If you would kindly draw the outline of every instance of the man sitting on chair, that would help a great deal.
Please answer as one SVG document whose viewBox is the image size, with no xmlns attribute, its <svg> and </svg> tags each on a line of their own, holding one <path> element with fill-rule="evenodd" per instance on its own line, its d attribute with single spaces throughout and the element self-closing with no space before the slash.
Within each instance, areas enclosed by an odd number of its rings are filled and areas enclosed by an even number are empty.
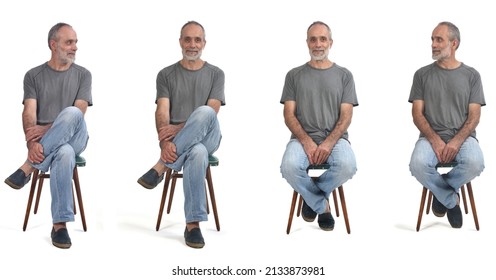
<svg viewBox="0 0 496 280">
<path fill-rule="evenodd" d="M 91 73 L 86 69 L 74 63 L 78 41 L 76 33 L 71 26 L 65 23 L 58 23 L 50 29 L 48 36 L 48 44 L 51 51 L 51 59 L 47 62 L 28 71 L 24 78 L 24 94 L 22 120 L 28 151 L 27 159 L 22 166 L 5 180 L 6 184 L 15 189 L 19 189 L 29 182 L 32 172 L 36 169 L 46 173 L 50 168 L 50 186 L 52 197 L 51 209 L 53 225 L 51 235 L 53 245 L 60 248 L 71 248 L 71 241 L 66 226 L 66 222 L 74 221 L 74 208 L 72 186 L 72 179 L 76 156 L 83 152 L 86 147 L 88 139 L 88 134 L 84 117 L 87 107 L 92 105 L 91 83 L 92 79 Z"/>
<path fill-rule="evenodd" d="M 334 221 L 329 203 L 329 197 L 333 190 L 346 182 L 356 173 L 356 160 L 348 138 L 347 130 L 351 122 L 353 107 L 358 105 L 353 77 L 350 71 L 329 60 L 328 54 L 333 42 L 331 31 L 327 24 L 318 21 L 311 24 L 307 31 L 307 44 L 311 58 L 309 62 L 291 70 L 287 74 L 280 103 L 284 104 L 284 116 L 285 122 L 292 134 L 282 159 L 281 170 L 282 175 L 288 182 L 303 198 L 302 216 L 305 221 L 312 222 L 318 214 L 318 223 L 320 228 L 327 231 L 334 230 Z M 307 173 L 308 165 L 328 163 L 331 167 L 314 181 Z"/>
<path fill-rule="evenodd" d="M 156 187 L 163 179 L 168 168 L 179 171 L 184 168 L 183 173 L 183 187 L 185 195 L 185 211 L 186 225 L 184 236 L 187 245 L 194 248 L 203 248 L 205 243 L 200 229 L 199 222 L 208 220 L 205 187 L 205 178 L 210 156 L 218 149 L 221 139 L 221 132 L 217 117 L 220 106 L 225 105 L 224 90 L 224 72 L 219 68 L 202 60 L 201 55 L 206 44 L 204 27 L 197 22 L 191 21 L 183 25 L 180 35 L 179 42 L 182 49 L 183 59 L 163 69 L 158 73 L 156 82 L 157 90 L 155 119 L 161 153 L 159 161 L 146 173 L 138 179 L 138 183 L 149 190 Z"/>
<path fill-rule="evenodd" d="M 455 54 L 460 44 L 460 33 L 458 28 L 450 22 L 440 22 L 432 32 L 432 57 L 436 62 L 421 68 L 415 72 L 409 100 L 412 104 L 412 113 L 414 123 L 420 132 L 420 136 L 415 146 L 411 157 L 410 166 L 411 173 L 422 185 L 430 190 L 433 194 L 432 211 L 437 217 L 442 217 L 447 213 L 448 221 L 453 228 L 460 228 L 463 222 L 460 206 L 459 189 L 480 174 L 484 168 L 484 161 L 482 152 L 477 139 L 475 130 L 479 122 L 481 113 L 481 106 L 486 105 L 480 75 L 475 69 L 466 65 L 455 58 Z M 440 174 L 436 169 L 437 163 L 448 163 L 456 160 L 457 165 L 445 174 Z"/>
</svg>

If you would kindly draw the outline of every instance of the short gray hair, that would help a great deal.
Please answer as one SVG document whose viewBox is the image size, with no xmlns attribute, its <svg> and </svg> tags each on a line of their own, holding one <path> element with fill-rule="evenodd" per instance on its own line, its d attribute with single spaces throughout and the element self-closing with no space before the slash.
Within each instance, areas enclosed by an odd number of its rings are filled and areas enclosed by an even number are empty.
<svg viewBox="0 0 496 280">
<path fill-rule="evenodd" d="M 439 26 L 443 25 L 448 27 L 449 40 L 452 41 L 457 40 L 458 42 L 456 49 L 458 49 L 461 40 L 460 36 L 460 32 L 457 26 L 452 23 L 447 21 L 442 21 L 444 22 L 441 22 L 437 25 Z"/>
<path fill-rule="evenodd" d="M 61 22 L 59 23 L 58 23 L 51 28 L 48 34 L 48 45 L 50 49 L 50 40 L 52 40 L 57 41 L 58 37 L 58 31 L 63 27 L 71 27 L 72 29 L 72 26 L 66 23 Z"/>
<path fill-rule="evenodd" d="M 329 26 L 325 23 L 321 21 L 316 21 L 314 22 L 308 27 L 307 32 L 307 34 L 309 30 L 315 25 L 324 25 L 327 29 L 329 33 L 329 39 L 332 40 L 332 32 Z"/>
</svg>

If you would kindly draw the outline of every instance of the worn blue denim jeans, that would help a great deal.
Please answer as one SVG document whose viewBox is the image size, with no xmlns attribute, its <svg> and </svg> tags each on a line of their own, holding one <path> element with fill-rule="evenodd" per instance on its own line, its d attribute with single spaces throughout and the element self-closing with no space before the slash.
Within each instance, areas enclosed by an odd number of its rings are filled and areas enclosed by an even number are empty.
<svg viewBox="0 0 496 280">
<path fill-rule="evenodd" d="M 210 106 L 200 106 L 192 113 L 181 130 L 172 141 L 176 146 L 176 153 L 178 157 L 176 161 L 172 163 L 163 163 L 168 167 L 174 170 L 179 171 L 183 170 L 184 208 L 186 223 L 208 221 L 205 185 L 206 170 L 209 163 L 209 155 L 213 154 L 218 148 L 222 137 L 216 112 Z"/>
<path fill-rule="evenodd" d="M 455 159 L 458 164 L 447 173 L 441 173 L 436 170 L 436 166 L 439 162 L 429 141 L 426 138 L 422 137 L 417 141 L 412 154 L 410 164 L 410 170 L 412 175 L 424 186 L 429 189 L 442 204 L 449 209 L 451 209 L 456 206 L 458 197 L 457 193 L 462 186 L 481 174 L 484 168 L 484 160 L 482 151 L 477 140 L 472 137 L 468 137 L 462 145 Z"/>
<path fill-rule="evenodd" d="M 338 140 L 332 150 L 331 154 L 327 160 L 330 168 L 326 170 L 314 181 L 307 172 L 309 165 L 309 161 L 301 143 L 296 139 L 292 139 L 287 145 L 280 168 L 282 175 L 296 192 L 301 195 L 309 207 L 319 214 L 325 213 L 327 200 L 334 189 L 340 186 L 353 177 L 357 170 L 355 156 L 350 144 L 347 140 L 343 139 Z"/>
<path fill-rule="evenodd" d="M 72 189 L 72 184 L 73 172 L 75 165 L 75 156 L 83 152 L 86 147 L 89 138 L 83 114 L 79 108 L 71 106 L 64 109 L 57 117 L 51 127 L 42 138 L 40 142 L 43 148 L 45 158 L 43 162 L 36 164 L 30 163 L 33 167 L 41 171 L 46 172 L 50 169 L 50 187 L 52 202 L 51 201 L 52 222 L 56 223 L 74 221 L 74 209 Z"/>
</svg>

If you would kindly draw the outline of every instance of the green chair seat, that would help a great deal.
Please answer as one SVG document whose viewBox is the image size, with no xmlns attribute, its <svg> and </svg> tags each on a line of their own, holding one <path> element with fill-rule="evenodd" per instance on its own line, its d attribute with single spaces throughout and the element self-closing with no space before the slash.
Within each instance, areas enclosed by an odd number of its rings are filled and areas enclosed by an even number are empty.
<svg viewBox="0 0 496 280">
<path fill-rule="evenodd" d="M 76 155 L 76 164 L 78 167 L 82 167 L 86 166 L 86 162 L 85 158 L 79 155 Z"/>
<path fill-rule="evenodd" d="M 209 165 L 212 166 L 218 166 L 219 164 L 219 160 L 216 156 L 212 155 L 209 155 Z"/>
</svg>

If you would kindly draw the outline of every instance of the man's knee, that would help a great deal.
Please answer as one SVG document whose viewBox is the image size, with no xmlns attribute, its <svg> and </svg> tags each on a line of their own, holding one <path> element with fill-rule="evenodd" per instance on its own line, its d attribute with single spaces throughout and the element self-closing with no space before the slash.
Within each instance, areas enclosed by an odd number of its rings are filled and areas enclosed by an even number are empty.
<svg viewBox="0 0 496 280">
<path fill-rule="evenodd" d="M 207 105 L 203 105 L 203 106 L 198 107 L 194 112 L 195 117 L 197 117 L 201 119 L 208 119 L 214 117 L 216 117 L 216 113 L 214 109 L 211 107 Z"/>
<path fill-rule="evenodd" d="M 342 173 L 347 175 L 347 177 L 352 177 L 356 174 L 357 170 L 356 162 L 354 161 L 346 161 L 348 162 L 343 162 L 341 165 Z"/>
<path fill-rule="evenodd" d="M 58 117 L 65 121 L 70 122 L 83 118 L 83 114 L 81 110 L 78 108 L 74 106 L 69 106 L 71 107 L 67 107 L 61 111 Z"/>
</svg>

